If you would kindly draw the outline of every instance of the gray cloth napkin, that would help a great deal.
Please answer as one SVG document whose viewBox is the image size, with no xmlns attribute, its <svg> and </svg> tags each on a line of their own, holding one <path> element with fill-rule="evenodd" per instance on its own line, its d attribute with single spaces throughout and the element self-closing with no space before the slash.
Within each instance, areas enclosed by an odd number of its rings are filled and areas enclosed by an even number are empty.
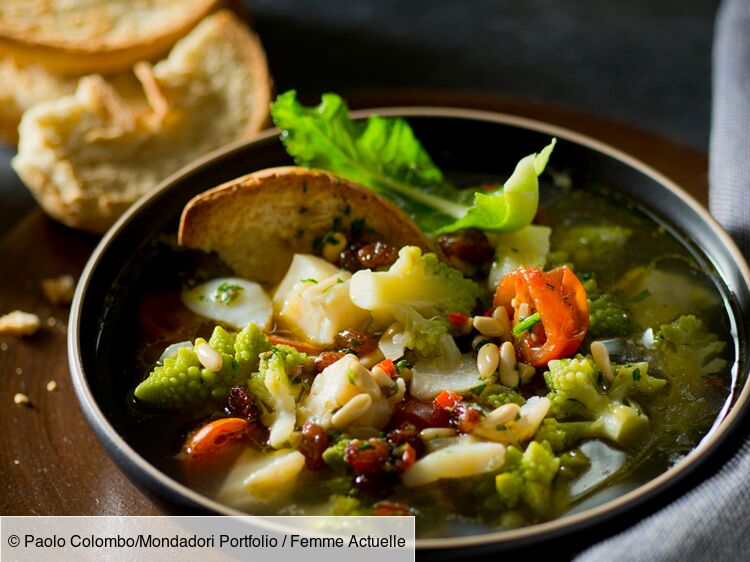
<svg viewBox="0 0 750 562">
<path fill-rule="evenodd" d="M 746 439 L 734 457 L 716 474 L 671 504 L 627 530 L 586 550 L 576 558 L 576 562 L 621 561 L 679 561 L 716 562 L 750 560 L 750 439 Z M 715 217 L 733 237 L 746 257 L 750 257 L 750 0 L 724 0 L 718 14 L 715 28 L 712 127 L 710 145 L 710 209 Z"/>
</svg>

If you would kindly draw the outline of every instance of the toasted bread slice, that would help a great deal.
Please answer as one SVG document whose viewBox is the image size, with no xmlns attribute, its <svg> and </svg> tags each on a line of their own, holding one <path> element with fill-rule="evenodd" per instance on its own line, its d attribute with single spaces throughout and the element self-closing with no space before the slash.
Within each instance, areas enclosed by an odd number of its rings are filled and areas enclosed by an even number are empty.
<svg viewBox="0 0 750 562">
<path fill-rule="evenodd" d="M 154 59 L 165 54 L 174 43 L 188 32 L 219 4 L 219 0 L 3 0 L 0 21 L 0 54 L 12 57 L 22 64 L 41 64 L 58 72 L 70 73 L 107 72 L 127 69 L 137 61 Z"/>
<path fill-rule="evenodd" d="M 385 241 L 397 246 L 416 245 L 427 251 L 435 251 L 430 241 L 405 214 L 391 203 L 369 189 L 325 172 L 298 167 L 283 167 L 263 170 L 230 181 L 193 198 L 183 210 L 179 230 L 179 244 L 215 253 L 238 274 L 252 280 L 272 284 L 279 282 L 286 272 L 295 253 L 313 253 L 320 241 L 333 230 L 348 232 L 355 221 Z"/>
<path fill-rule="evenodd" d="M 74 95 L 38 104 L 25 113 L 19 127 L 19 149 L 12 165 L 48 214 L 68 225 L 96 233 L 105 231 L 130 204 L 176 170 L 208 152 L 230 142 L 252 136 L 266 125 L 271 94 L 271 82 L 263 50 L 257 37 L 230 12 L 221 11 L 209 16 L 177 44 L 166 59 L 153 66 L 147 63 L 136 64 L 135 72 L 141 85 L 140 95 L 148 104 L 134 103 L 99 75 L 82 78 Z"/>
</svg>

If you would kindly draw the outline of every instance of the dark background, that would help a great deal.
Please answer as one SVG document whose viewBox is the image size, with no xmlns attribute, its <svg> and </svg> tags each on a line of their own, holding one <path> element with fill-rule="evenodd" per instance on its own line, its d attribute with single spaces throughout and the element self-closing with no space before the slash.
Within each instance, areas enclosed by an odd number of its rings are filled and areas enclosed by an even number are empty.
<svg viewBox="0 0 750 562">
<path fill-rule="evenodd" d="M 293 0 L 254 0 L 248 3 L 256 29 L 266 48 L 278 92 L 294 87 L 304 94 L 390 88 L 436 88 L 512 95 L 564 106 L 625 121 L 705 150 L 708 144 L 710 117 L 710 82 L 712 30 L 718 0 L 494 0 L 380 0 L 358 1 Z M 0 149 L 0 234 L 14 224 L 34 203 L 8 165 L 13 149 Z"/>
</svg>

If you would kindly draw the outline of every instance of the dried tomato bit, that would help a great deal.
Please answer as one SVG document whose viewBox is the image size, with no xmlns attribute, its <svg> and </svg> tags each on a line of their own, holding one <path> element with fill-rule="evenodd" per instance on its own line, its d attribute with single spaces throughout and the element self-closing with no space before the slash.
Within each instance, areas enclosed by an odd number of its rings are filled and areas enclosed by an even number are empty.
<svg viewBox="0 0 750 562">
<path fill-rule="evenodd" d="M 437 406 L 443 409 L 448 410 L 455 408 L 455 406 L 463 400 L 462 396 L 456 393 L 451 391 L 445 390 L 440 393 L 435 397 L 434 401 Z"/>
<path fill-rule="evenodd" d="M 329 438 L 327 432 L 319 425 L 309 422 L 304 424 L 301 433 L 301 438 L 298 450 L 303 454 L 307 468 L 311 470 L 319 470 L 325 467 L 325 463 L 322 456 L 329 444 Z"/>
<path fill-rule="evenodd" d="M 385 440 L 376 438 L 371 438 L 367 440 L 354 439 L 348 443 L 345 449 L 344 456 L 345 460 L 356 474 L 364 474 L 369 475 L 385 473 L 388 468 L 391 450 Z"/>
<path fill-rule="evenodd" d="M 411 508 L 405 504 L 399 502 L 389 501 L 381 501 L 373 504 L 373 515 L 378 516 L 413 516 L 417 513 Z"/>
<path fill-rule="evenodd" d="M 462 327 L 468 322 L 469 316 L 465 314 L 457 312 L 452 313 L 448 313 L 447 318 L 451 326 L 458 327 Z"/>
<path fill-rule="evenodd" d="M 375 367 L 378 367 L 384 371 L 387 375 L 393 379 L 397 378 L 399 374 L 397 367 L 391 359 L 384 359 L 375 365 Z"/>
<path fill-rule="evenodd" d="M 483 416 L 481 411 L 477 408 L 466 404 L 458 404 L 452 412 L 452 421 L 454 426 L 458 432 L 466 434 L 472 433 L 476 427 L 482 420 Z"/>
<path fill-rule="evenodd" d="M 403 472 L 416 462 L 417 458 L 417 453 L 414 447 L 408 443 L 403 443 L 393 449 L 393 453 L 394 461 L 393 465 L 396 472 Z"/>
</svg>

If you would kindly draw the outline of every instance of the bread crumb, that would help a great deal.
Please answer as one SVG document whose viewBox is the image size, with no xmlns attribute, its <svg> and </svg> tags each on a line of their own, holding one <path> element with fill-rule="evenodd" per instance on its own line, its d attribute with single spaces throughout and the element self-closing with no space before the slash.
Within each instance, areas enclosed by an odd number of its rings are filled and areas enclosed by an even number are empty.
<svg viewBox="0 0 750 562">
<path fill-rule="evenodd" d="M 23 369 L 21 367 L 17 367 L 15 372 L 16 372 L 17 375 L 23 375 Z"/>
<path fill-rule="evenodd" d="M 18 459 L 14 459 L 14 464 L 16 465 L 20 465 L 21 463 L 22 462 Z"/>
<path fill-rule="evenodd" d="M 54 317 L 49 317 L 46 322 L 47 326 L 52 327 L 53 327 L 56 325 L 57 321 Z"/>
<path fill-rule="evenodd" d="M 75 285 L 74 278 L 70 275 L 64 275 L 54 278 L 46 278 L 41 280 L 41 288 L 43 293 L 50 303 L 56 306 L 65 306 L 71 303 L 74 293 Z"/>
<path fill-rule="evenodd" d="M 30 401 L 29 397 L 25 394 L 21 393 L 16 393 L 14 396 L 13 400 L 16 405 L 27 405 L 31 402 Z"/>
<path fill-rule="evenodd" d="M 2 351 L 4 352 L 8 350 L 8 346 L 6 342 L 1 342 L 0 345 L 0 351 Z"/>
<path fill-rule="evenodd" d="M 0 317 L 0 334 L 18 336 L 26 336 L 31 335 L 37 332 L 40 326 L 40 320 L 38 316 L 34 314 L 17 310 Z"/>
<path fill-rule="evenodd" d="M 56 391 L 58 387 L 58 386 L 56 382 L 57 381 L 51 380 L 47 383 L 46 387 L 47 391 L 52 392 Z"/>
</svg>

